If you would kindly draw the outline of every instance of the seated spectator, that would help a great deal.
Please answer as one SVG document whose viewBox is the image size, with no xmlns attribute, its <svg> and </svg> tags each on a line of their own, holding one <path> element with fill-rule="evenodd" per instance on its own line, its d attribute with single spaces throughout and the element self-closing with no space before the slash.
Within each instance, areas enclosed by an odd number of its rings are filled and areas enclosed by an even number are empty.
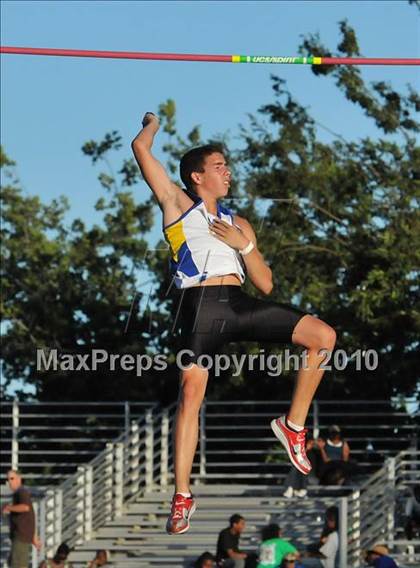
<svg viewBox="0 0 420 568">
<path fill-rule="evenodd" d="M 193 568 L 215 568 L 216 564 L 215 563 L 215 557 L 209 552 L 205 552 L 193 563 Z"/>
<path fill-rule="evenodd" d="M 335 563 L 339 545 L 338 536 L 338 511 L 337 507 L 329 507 L 326 511 L 325 515 L 326 519 L 325 527 L 321 535 L 320 541 L 317 547 L 317 551 L 312 552 L 311 557 L 302 559 L 302 563 L 305 568 L 335 568 Z"/>
<path fill-rule="evenodd" d="M 322 462 L 318 474 L 321 485 L 342 485 L 346 483 L 352 474 L 354 474 L 357 468 L 355 462 L 350 460 L 350 448 L 348 442 L 342 439 L 340 426 L 334 425 L 328 429 L 328 436 L 326 441 L 321 438 L 316 439 L 316 445 L 320 452 Z"/>
<path fill-rule="evenodd" d="M 106 566 L 109 560 L 108 556 L 108 552 L 105 550 L 98 550 L 96 553 L 95 558 L 88 564 L 88 568 L 94 568 L 99 567 Z"/>
<path fill-rule="evenodd" d="M 296 559 L 297 549 L 287 541 L 281 538 L 281 531 L 278 524 L 271 524 L 262 529 L 262 542 L 259 549 L 259 560 L 257 568 L 278 568 L 282 562 L 283 558 L 289 553 L 293 553 Z"/>
<path fill-rule="evenodd" d="M 280 566 L 280 568 L 304 568 L 304 567 L 299 561 L 298 563 L 297 555 L 292 553 L 288 553 L 284 557 Z"/>
<path fill-rule="evenodd" d="M 245 520 L 240 514 L 235 514 L 231 516 L 229 521 L 230 525 L 219 533 L 217 544 L 217 562 L 224 568 L 245 568 L 247 556 L 248 556 L 246 552 L 240 551 L 239 546 L 240 536 L 245 528 Z"/>
<path fill-rule="evenodd" d="M 372 566 L 376 568 L 398 568 L 398 566 L 394 560 L 389 556 L 389 551 L 386 545 L 382 544 L 377 544 L 371 549 L 367 551 L 366 556 L 366 560 L 369 566 Z"/>
<path fill-rule="evenodd" d="M 405 526 L 405 532 L 407 540 L 411 540 L 414 538 L 420 538 L 420 486 L 417 486 L 413 489 L 411 489 L 411 493 L 406 503 L 405 508 L 405 515 L 406 519 Z"/>
<path fill-rule="evenodd" d="M 65 543 L 61 543 L 57 549 L 52 559 L 47 559 L 41 562 L 38 568 L 72 568 L 72 564 L 66 560 L 70 553 L 70 548 Z"/>
</svg>

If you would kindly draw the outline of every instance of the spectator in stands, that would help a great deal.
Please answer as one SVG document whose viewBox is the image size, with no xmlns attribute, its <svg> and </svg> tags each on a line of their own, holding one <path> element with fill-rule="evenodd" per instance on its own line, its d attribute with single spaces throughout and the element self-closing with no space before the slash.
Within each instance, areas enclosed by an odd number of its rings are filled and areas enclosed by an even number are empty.
<svg viewBox="0 0 420 568">
<path fill-rule="evenodd" d="M 320 452 L 322 463 L 319 472 L 320 483 L 323 485 L 342 485 L 346 483 L 351 475 L 355 470 L 355 466 L 354 462 L 350 462 L 350 448 L 348 442 L 342 439 L 341 428 L 337 425 L 333 425 L 328 430 L 328 436 L 326 441 L 321 438 L 317 439 L 316 444 Z"/>
<path fill-rule="evenodd" d="M 296 554 L 290 553 L 288 553 L 283 559 L 280 568 L 304 568 L 304 564 L 303 566 L 299 561 L 298 563 L 298 558 Z"/>
<path fill-rule="evenodd" d="M 376 568 L 398 568 L 398 566 L 394 560 L 389 556 L 389 551 L 386 545 L 382 544 L 377 544 L 371 549 L 367 551 L 366 556 L 366 560 L 369 566 L 372 566 Z"/>
<path fill-rule="evenodd" d="M 102 549 L 97 551 L 94 559 L 88 564 L 88 568 L 94 568 L 99 567 L 106 566 L 109 560 L 107 551 Z"/>
<path fill-rule="evenodd" d="M 412 489 L 411 488 L 411 493 L 406 503 L 405 508 L 406 523 L 405 524 L 405 532 L 407 540 L 412 540 L 413 538 L 420 537 L 420 486 L 418 485 Z"/>
<path fill-rule="evenodd" d="M 27 568 L 29 564 L 29 559 L 31 544 L 40 549 L 42 544 L 36 535 L 35 515 L 32 504 L 30 492 L 24 487 L 22 478 L 20 474 L 17 470 L 12 469 L 7 472 L 7 480 L 9 487 L 13 493 L 13 499 L 11 504 L 7 504 L 2 507 L 2 514 L 10 514 L 10 528 L 11 550 L 9 561 L 10 568 Z"/>
<path fill-rule="evenodd" d="M 338 534 L 338 508 L 333 506 L 328 508 L 325 513 L 326 521 L 324 529 L 321 535 L 320 541 L 317 547 L 318 551 L 312 553 L 311 557 L 302 559 L 302 563 L 305 568 L 335 568 L 335 563 L 339 545 Z"/>
<path fill-rule="evenodd" d="M 215 563 L 215 558 L 211 553 L 206 551 L 197 559 L 193 565 L 193 568 L 215 568 L 216 564 Z"/>
<path fill-rule="evenodd" d="M 70 553 L 70 549 L 66 543 L 61 543 L 57 549 L 53 558 L 45 560 L 39 565 L 39 568 L 72 568 L 72 564 L 66 560 Z"/>
<path fill-rule="evenodd" d="M 259 560 L 257 568 L 279 568 L 284 556 L 290 553 L 297 555 L 297 549 L 287 541 L 281 538 L 281 531 L 278 524 L 270 524 L 262 529 L 262 542 L 259 549 Z"/>
<path fill-rule="evenodd" d="M 240 551 L 239 546 L 240 535 L 245 530 L 245 520 L 240 514 L 235 514 L 231 516 L 229 521 L 230 525 L 219 533 L 217 545 L 217 562 L 224 568 L 245 568 L 247 558 L 248 554 L 244 551 Z"/>
</svg>

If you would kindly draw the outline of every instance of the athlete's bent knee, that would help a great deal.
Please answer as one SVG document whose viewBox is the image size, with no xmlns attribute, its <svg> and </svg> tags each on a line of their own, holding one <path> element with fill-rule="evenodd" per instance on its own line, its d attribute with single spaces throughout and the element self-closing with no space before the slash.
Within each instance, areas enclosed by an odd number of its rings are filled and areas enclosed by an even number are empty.
<svg viewBox="0 0 420 568">
<path fill-rule="evenodd" d="M 333 351 L 336 341 L 336 331 L 332 327 L 327 324 L 323 323 L 323 324 L 318 331 L 318 347 L 321 349 L 325 349 L 329 351 Z"/>
</svg>

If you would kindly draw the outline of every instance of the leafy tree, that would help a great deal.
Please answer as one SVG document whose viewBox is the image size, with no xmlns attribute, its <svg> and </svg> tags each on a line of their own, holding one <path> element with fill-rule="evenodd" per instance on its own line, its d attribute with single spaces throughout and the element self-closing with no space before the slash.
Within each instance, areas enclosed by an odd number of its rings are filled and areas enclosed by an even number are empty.
<svg viewBox="0 0 420 568">
<path fill-rule="evenodd" d="M 86 228 L 83 222 L 76 218 L 68 228 L 65 218 L 69 203 L 63 198 L 44 205 L 37 197 L 24 195 L 11 171 L 13 164 L 2 151 L 1 164 L 8 182 L 2 189 L 2 276 L 3 288 L 1 310 L 5 330 L 3 337 L 3 368 L 7 387 L 13 378 L 24 378 L 26 384 L 34 384 L 39 400 L 146 399 L 150 396 L 147 385 L 134 373 L 106 371 L 100 364 L 96 372 L 80 371 L 36 371 L 36 352 L 38 348 L 57 349 L 59 353 L 89 353 L 93 349 L 105 349 L 114 355 L 145 353 L 150 340 L 150 322 L 147 314 L 137 319 L 131 318 L 129 333 L 125 333 L 132 301 L 142 301 L 143 291 L 137 291 L 137 273 L 144 264 L 148 243 L 141 236 L 149 231 L 153 223 L 151 202 L 137 205 L 129 189 L 140 177 L 132 160 L 125 161 L 116 178 L 102 172 L 98 179 L 109 194 L 96 202 L 96 210 L 103 214 L 103 224 Z M 107 159 L 107 152 L 120 146 L 120 137 L 113 131 L 101 143 L 89 142 L 82 149 L 94 162 Z"/>
</svg>

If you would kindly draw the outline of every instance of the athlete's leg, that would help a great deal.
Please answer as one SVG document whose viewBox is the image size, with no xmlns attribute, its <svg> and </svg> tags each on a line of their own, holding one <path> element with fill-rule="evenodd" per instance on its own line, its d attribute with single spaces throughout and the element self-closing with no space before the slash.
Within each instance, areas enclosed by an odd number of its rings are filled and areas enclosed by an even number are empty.
<svg viewBox="0 0 420 568">
<path fill-rule="evenodd" d="M 182 304 L 180 308 L 180 315 L 181 333 L 179 341 L 179 349 L 188 350 L 193 354 L 183 356 L 182 363 L 192 362 L 191 368 L 180 371 L 180 391 L 178 403 L 174 436 L 175 470 L 175 493 L 188 493 L 191 470 L 198 440 L 199 411 L 205 394 L 209 372 L 197 365 L 198 358 L 204 354 L 212 356 L 227 337 L 226 333 L 222 335 L 221 330 L 225 320 L 229 315 L 227 300 L 229 296 L 229 289 L 237 286 L 205 286 L 186 289 L 182 297 Z"/>
<path fill-rule="evenodd" d="M 332 351 L 335 345 L 336 335 L 334 329 L 321 320 L 296 308 L 275 302 L 265 301 L 250 297 L 245 294 L 241 294 L 236 302 L 235 308 L 237 313 L 238 340 L 250 340 L 265 342 L 277 341 L 288 344 L 291 340 L 294 344 L 301 345 L 307 348 L 307 356 L 306 367 L 299 370 L 291 407 L 288 418 L 294 425 L 303 426 L 311 403 L 316 390 L 321 380 L 324 370 L 319 368 L 321 363 L 325 358 L 325 354 L 320 354 L 320 350 L 324 349 Z"/>
<path fill-rule="evenodd" d="M 180 372 L 180 392 L 178 402 L 174 435 L 174 447 L 175 493 L 188 493 L 192 466 L 198 440 L 199 416 L 199 411 L 205 394 L 208 377 L 208 371 L 194 364 L 191 368 Z"/>
<path fill-rule="evenodd" d="M 293 464 L 302 474 L 309 475 L 312 466 L 306 455 L 305 431 L 303 427 L 314 395 L 324 371 L 319 365 L 326 357 L 318 352 L 322 349 L 333 350 L 335 343 L 335 332 L 328 324 L 291 306 L 249 298 L 244 294 L 239 303 L 239 310 L 242 314 L 241 318 L 244 322 L 241 339 L 247 339 L 247 335 L 251 334 L 253 340 L 286 343 L 292 342 L 307 348 L 306 365 L 299 371 L 292 400 L 291 408 L 287 418 L 283 416 L 271 421 L 271 427 L 276 436 L 284 446 Z"/>
<path fill-rule="evenodd" d="M 198 440 L 199 412 L 205 394 L 208 378 L 208 371 L 199 367 L 197 361 L 200 355 L 213 355 L 217 350 L 218 346 L 223 340 L 220 333 L 220 326 L 223 324 L 226 302 L 220 300 L 219 295 L 227 287 L 208 287 L 194 287 L 184 290 L 181 300 L 182 304 L 178 307 L 180 334 L 178 343 L 181 350 L 187 350 L 192 352 L 186 356 L 192 364 L 191 368 L 181 371 L 180 378 L 180 391 L 177 409 L 176 420 L 173 436 L 175 480 L 175 492 L 172 502 L 171 511 L 166 526 L 168 534 L 181 534 L 189 530 L 191 517 L 196 508 L 196 500 L 190 493 L 190 477 Z M 184 356 L 183 363 L 187 363 Z"/>
<path fill-rule="evenodd" d="M 295 387 L 288 418 L 293 423 L 297 425 L 304 425 L 313 397 L 324 373 L 324 369 L 320 369 L 320 365 L 325 359 L 325 354 L 319 353 L 323 349 L 329 351 L 333 351 L 336 340 L 336 333 L 333 328 L 321 320 L 310 315 L 306 315 L 299 320 L 294 329 L 292 337 L 293 344 L 301 345 L 307 348 L 307 355 L 306 366 L 300 369 L 296 380 Z"/>
<path fill-rule="evenodd" d="M 190 369 L 182 370 L 180 376 L 180 390 L 173 438 L 175 474 L 175 492 L 172 502 L 171 511 L 166 524 L 166 529 L 169 534 L 181 534 L 189 530 L 191 517 L 196 510 L 196 502 L 189 490 L 191 470 L 198 439 L 199 411 L 205 393 L 208 377 L 208 371 L 194 364 Z"/>
</svg>

